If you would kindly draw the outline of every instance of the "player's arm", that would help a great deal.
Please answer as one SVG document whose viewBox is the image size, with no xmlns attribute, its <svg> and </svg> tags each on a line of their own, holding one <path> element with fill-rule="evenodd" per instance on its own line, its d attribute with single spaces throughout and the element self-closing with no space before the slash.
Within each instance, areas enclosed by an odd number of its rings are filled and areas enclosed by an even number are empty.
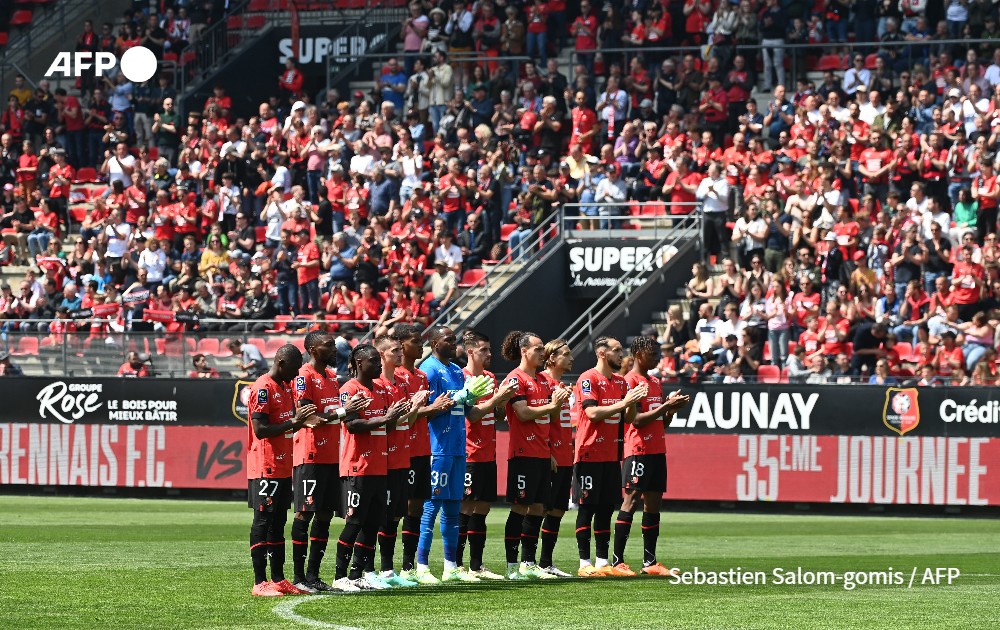
<svg viewBox="0 0 1000 630">
<path fill-rule="evenodd" d="M 430 394 L 429 390 L 420 390 L 410 397 L 410 411 L 397 421 L 397 424 L 407 424 L 411 423 L 420 417 L 420 413 Z"/>
<path fill-rule="evenodd" d="M 685 406 L 689 401 L 691 397 L 680 394 L 680 389 L 670 394 L 664 402 L 656 408 L 644 413 L 637 413 L 632 423 L 636 428 L 641 427 L 653 421 L 658 417 L 662 417 L 667 422 L 677 411 Z"/>
<path fill-rule="evenodd" d="M 405 399 L 393 403 L 388 409 L 385 415 L 368 418 L 358 417 L 344 419 L 344 424 L 350 434 L 369 432 L 380 427 L 386 426 L 391 428 L 396 422 L 410 411 L 410 401 Z"/>
<path fill-rule="evenodd" d="M 268 422 L 269 418 L 269 414 L 262 412 L 254 412 L 251 416 L 251 421 L 255 436 L 260 439 L 265 439 L 275 437 L 290 431 L 295 431 L 305 426 L 306 421 L 316 413 L 316 405 L 308 404 L 298 408 L 293 419 L 280 424 L 271 424 Z"/>
<path fill-rule="evenodd" d="M 522 422 L 531 422 L 554 414 L 557 416 L 561 409 L 562 405 L 569 398 L 570 392 L 565 388 L 559 388 L 552 395 L 549 404 L 536 407 L 529 406 L 525 398 L 518 398 L 511 403 L 516 416 Z"/>
<path fill-rule="evenodd" d="M 344 421 L 350 418 L 356 418 L 358 413 L 366 408 L 370 402 L 369 400 L 359 393 L 356 393 L 347 403 L 344 407 L 338 407 L 327 412 L 320 411 L 318 407 L 313 416 L 307 419 L 304 426 L 311 427 L 338 419 Z M 307 395 L 297 401 L 298 406 L 311 405 L 315 404 Z"/>
<path fill-rule="evenodd" d="M 492 397 L 467 408 L 466 417 L 471 422 L 477 422 L 481 420 L 495 409 L 503 408 L 513 396 L 516 390 L 515 386 L 506 382 L 503 386 L 497 389 Z"/>
<path fill-rule="evenodd" d="M 611 405 L 599 406 L 596 400 L 592 399 L 588 399 L 581 402 L 581 406 L 588 420 L 592 422 L 598 422 L 607 420 L 615 417 L 624 412 L 626 413 L 626 421 L 631 423 L 634 418 L 635 408 L 635 403 L 645 397 L 648 392 L 648 388 L 644 384 L 638 387 L 630 390 L 622 400 Z M 630 408 L 632 416 L 628 415 Z"/>
</svg>

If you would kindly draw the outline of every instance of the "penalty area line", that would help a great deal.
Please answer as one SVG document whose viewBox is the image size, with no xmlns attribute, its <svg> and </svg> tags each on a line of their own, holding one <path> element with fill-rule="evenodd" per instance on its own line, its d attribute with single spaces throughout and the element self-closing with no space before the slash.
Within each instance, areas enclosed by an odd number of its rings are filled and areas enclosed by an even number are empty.
<svg viewBox="0 0 1000 630">
<path fill-rule="evenodd" d="M 285 598 L 272 609 L 273 613 L 285 620 L 297 624 L 317 628 L 323 628 L 333 630 L 363 630 L 359 628 L 334 624 L 314 619 L 298 614 L 294 609 L 300 604 L 309 601 L 315 601 L 315 598 L 304 598 L 297 597 L 293 598 Z M 323 598 L 332 596 L 319 596 Z"/>
</svg>

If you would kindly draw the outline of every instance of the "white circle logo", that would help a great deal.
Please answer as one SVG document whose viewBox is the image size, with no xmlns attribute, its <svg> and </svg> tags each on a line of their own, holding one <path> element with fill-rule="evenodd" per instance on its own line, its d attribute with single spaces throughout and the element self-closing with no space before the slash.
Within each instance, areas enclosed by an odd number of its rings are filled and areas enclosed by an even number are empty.
<svg viewBox="0 0 1000 630">
<path fill-rule="evenodd" d="M 136 83 L 141 83 L 150 79 L 156 72 L 158 64 L 155 54 L 149 49 L 143 46 L 135 46 L 125 51 L 120 60 L 120 70 L 129 81 Z"/>
</svg>

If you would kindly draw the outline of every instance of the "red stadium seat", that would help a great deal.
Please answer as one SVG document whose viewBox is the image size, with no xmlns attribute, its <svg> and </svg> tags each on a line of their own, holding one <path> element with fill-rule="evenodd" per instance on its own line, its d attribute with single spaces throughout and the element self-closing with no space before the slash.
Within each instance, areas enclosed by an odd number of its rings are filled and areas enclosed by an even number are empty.
<svg viewBox="0 0 1000 630">
<path fill-rule="evenodd" d="M 501 240 L 505 242 L 509 240 L 510 234 L 517 229 L 517 224 L 505 224 L 501 226 Z"/>
<path fill-rule="evenodd" d="M 273 359 L 279 349 L 288 342 L 284 339 L 273 337 L 267 340 L 262 352 L 265 359 Z"/>
<path fill-rule="evenodd" d="M 70 208 L 69 212 L 71 217 L 74 222 L 78 224 L 82 224 L 86 218 L 88 214 L 88 209 L 83 206 L 78 206 Z"/>
<path fill-rule="evenodd" d="M 789 384 L 789 372 L 787 367 L 783 367 L 780 372 L 780 378 L 779 383 L 784 384 Z"/>
<path fill-rule="evenodd" d="M 271 6 L 271 0 L 251 0 L 247 8 L 247 11 L 252 12 L 261 12 L 270 10 Z"/>
<path fill-rule="evenodd" d="M 82 167 L 77 172 L 77 177 L 72 183 L 78 184 L 89 183 L 98 181 L 98 175 L 96 169 L 92 167 Z"/>
<path fill-rule="evenodd" d="M 760 365 L 758 369 L 758 374 L 757 378 L 759 383 L 776 384 L 780 382 L 780 370 L 777 366 L 771 365 Z"/>
<path fill-rule="evenodd" d="M 33 15 L 31 10 L 16 10 L 10 18 L 9 25 L 12 26 L 28 26 L 32 23 Z"/>
<path fill-rule="evenodd" d="M 19 341 L 16 349 L 12 349 L 12 353 L 16 356 L 24 356 L 37 355 L 39 350 L 39 341 L 37 337 L 25 335 L 21 337 Z"/>
<path fill-rule="evenodd" d="M 878 53 L 873 53 L 868 55 L 865 59 L 865 68 L 871 70 L 876 69 L 876 64 L 878 57 Z"/>
<path fill-rule="evenodd" d="M 900 361 L 910 361 L 913 357 L 913 347 L 911 343 L 907 342 L 896 342 L 895 348 L 899 356 Z"/>
<path fill-rule="evenodd" d="M 843 62 L 840 56 L 834 54 L 829 55 L 825 55 L 819 58 L 815 68 L 818 71 L 838 71 L 843 69 Z"/>
<path fill-rule="evenodd" d="M 8 33 L 5 31 L 1 32 L 0 33 L 0 46 L 5 46 L 8 42 Z"/>
<path fill-rule="evenodd" d="M 227 18 L 227 28 L 230 30 L 240 30 L 243 26 L 243 15 L 232 15 Z"/>
<path fill-rule="evenodd" d="M 267 230 L 266 226 L 256 226 L 255 229 L 255 241 L 258 243 L 263 243 L 266 239 L 266 230 Z"/>
<path fill-rule="evenodd" d="M 458 286 L 462 288 L 469 288 L 483 284 L 483 279 L 485 278 L 486 272 L 481 269 L 469 269 L 463 273 L 461 280 Z"/>
<path fill-rule="evenodd" d="M 199 340 L 197 343 L 196 352 L 209 356 L 220 356 L 220 349 L 219 340 L 214 338 L 205 338 Z"/>
<path fill-rule="evenodd" d="M 266 23 L 266 16 L 262 15 L 252 15 L 247 17 L 246 24 L 247 29 L 254 31 L 262 29 Z"/>
</svg>

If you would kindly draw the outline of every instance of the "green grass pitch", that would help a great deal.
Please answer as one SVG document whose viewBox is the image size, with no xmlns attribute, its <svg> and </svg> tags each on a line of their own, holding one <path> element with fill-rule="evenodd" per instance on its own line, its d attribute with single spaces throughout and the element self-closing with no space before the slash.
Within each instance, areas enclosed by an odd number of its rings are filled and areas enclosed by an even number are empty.
<svg viewBox="0 0 1000 630">
<path fill-rule="evenodd" d="M 658 553 L 665 564 L 687 570 L 720 571 L 736 568 L 766 572 L 770 583 L 760 586 L 717 586 L 671 584 L 664 578 L 565 580 L 541 583 L 428 587 L 386 593 L 267 599 L 252 599 L 248 541 L 251 512 L 238 502 L 18 497 L 0 497 L 0 619 L 5 629 L 119 628 L 332 628 L 343 626 L 371 629 L 508 628 L 929 628 L 995 628 L 1000 626 L 1000 521 L 988 519 L 969 519 L 665 513 Z M 898 586 L 781 586 L 773 584 L 773 569 L 796 570 L 796 566 L 815 571 L 902 571 L 905 583 Z M 487 564 L 497 571 L 503 566 L 502 531 L 506 510 L 497 508 L 490 514 Z M 563 569 L 577 568 L 573 511 L 564 519 L 556 560 Z M 921 584 L 926 568 L 957 567 L 962 573 L 952 584 Z M 637 521 L 628 548 L 628 561 L 641 564 L 641 538 Z M 333 554 L 324 564 L 323 578 L 332 579 Z M 432 552 L 432 568 L 440 571 L 440 546 Z M 911 589 L 907 583 L 915 566 L 918 574 Z"/>
</svg>

